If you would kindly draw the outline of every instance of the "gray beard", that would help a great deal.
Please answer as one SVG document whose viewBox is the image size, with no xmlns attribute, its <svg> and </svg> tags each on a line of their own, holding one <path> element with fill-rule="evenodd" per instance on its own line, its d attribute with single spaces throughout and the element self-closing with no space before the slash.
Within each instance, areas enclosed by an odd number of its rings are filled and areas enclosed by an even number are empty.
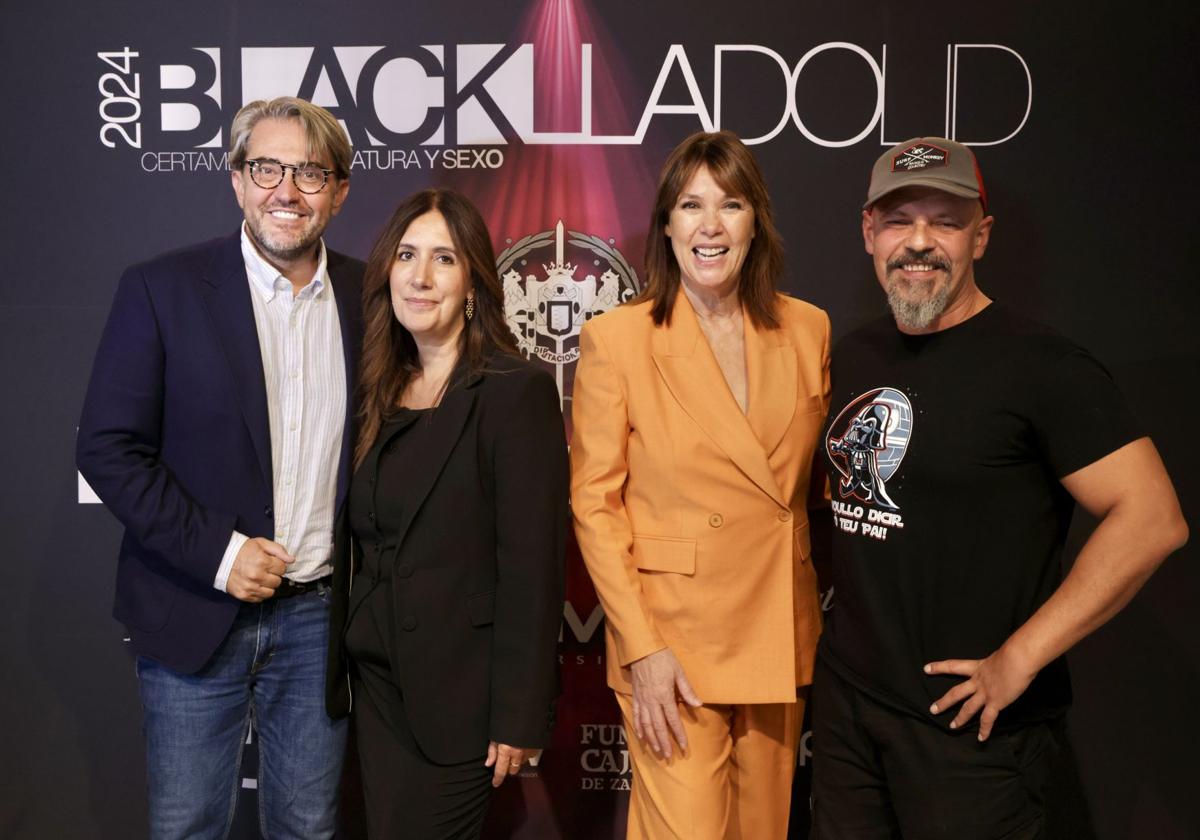
<svg viewBox="0 0 1200 840">
<path fill-rule="evenodd" d="M 320 236 L 319 232 L 315 237 L 305 236 L 298 240 L 282 239 L 266 235 L 256 222 L 251 222 L 248 218 L 247 227 L 251 237 L 261 252 L 268 256 L 283 262 L 290 262 L 300 258 L 311 249 Z"/>
<path fill-rule="evenodd" d="M 945 310 L 950 298 L 950 283 L 944 283 L 934 295 L 919 302 L 914 302 L 903 297 L 901 290 L 901 281 L 889 279 L 887 286 L 887 300 L 897 324 L 901 327 L 912 330 L 924 330 Z"/>
</svg>

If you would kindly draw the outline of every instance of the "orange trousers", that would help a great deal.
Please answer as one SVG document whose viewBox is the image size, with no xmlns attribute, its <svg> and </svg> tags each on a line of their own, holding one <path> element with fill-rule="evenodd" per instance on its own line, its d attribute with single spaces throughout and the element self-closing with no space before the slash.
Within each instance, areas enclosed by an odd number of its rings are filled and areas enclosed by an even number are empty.
<svg viewBox="0 0 1200 840">
<path fill-rule="evenodd" d="M 707 705 L 695 708 L 679 704 L 689 747 L 683 755 L 673 741 L 671 759 L 660 758 L 636 737 L 632 722 L 632 696 L 617 693 L 634 772 L 627 828 L 626 840 L 786 840 L 791 798 L 791 788 L 807 690 L 803 688 L 796 703 L 776 704 Z"/>
</svg>

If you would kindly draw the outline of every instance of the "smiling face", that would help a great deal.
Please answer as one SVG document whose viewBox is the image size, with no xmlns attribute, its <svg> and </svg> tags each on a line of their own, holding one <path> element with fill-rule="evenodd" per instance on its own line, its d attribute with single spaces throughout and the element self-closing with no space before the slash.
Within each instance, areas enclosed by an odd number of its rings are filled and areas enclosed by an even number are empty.
<svg viewBox="0 0 1200 840">
<path fill-rule="evenodd" d="M 755 233 L 755 218 L 753 209 L 744 197 L 729 195 L 719 186 L 706 166 L 701 165 L 687 182 L 670 211 L 665 231 L 680 270 L 681 281 L 693 290 L 723 296 L 736 292 L 743 265 Z"/>
<path fill-rule="evenodd" d="M 450 231 L 442 214 L 434 209 L 413 219 L 403 234 L 389 276 L 390 296 L 395 317 L 413 336 L 419 344 L 441 344 L 457 340 L 464 327 L 464 307 L 467 296 L 472 292 L 467 264 L 456 249 Z"/>
<path fill-rule="evenodd" d="M 248 165 L 230 174 L 239 206 L 243 209 L 249 236 L 263 256 L 279 268 L 287 268 L 314 255 L 318 241 L 332 217 L 339 212 L 348 192 L 349 182 L 331 174 L 323 189 L 316 194 L 305 194 L 296 188 L 290 170 L 286 170 L 282 183 L 271 189 L 264 189 L 255 184 Z M 267 159 L 290 165 L 310 162 L 327 169 L 334 168 L 330 159 L 309 160 L 305 132 L 301 122 L 295 119 L 263 119 L 254 128 L 246 143 L 246 159 L 262 160 Z"/>
<path fill-rule="evenodd" d="M 984 217 L 978 200 L 958 197 L 929 187 L 910 187 L 885 196 L 862 215 L 862 227 L 866 251 L 872 255 L 877 278 L 885 290 L 898 326 L 906 332 L 930 332 L 944 329 L 964 320 L 977 310 L 974 306 L 982 295 L 975 284 L 972 263 L 982 257 L 988 244 L 993 217 Z"/>
</svg>

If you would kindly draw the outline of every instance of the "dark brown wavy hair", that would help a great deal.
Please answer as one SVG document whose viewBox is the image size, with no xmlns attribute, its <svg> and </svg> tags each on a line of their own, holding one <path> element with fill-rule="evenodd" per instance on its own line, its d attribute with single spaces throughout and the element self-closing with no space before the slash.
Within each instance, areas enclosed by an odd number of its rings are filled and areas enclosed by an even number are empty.
<svg viewBox="0 0 1200 840">
<path fill-rule="evenodd" d="M 396 319 L 392 305 L 389 281 L 400 243 L 412 222 L 426 212 L 438 211 L 444 219 L 473 290 L 475 303 L 474 318 L 465 321 L 457 365 L 448 388 L 470 375 L 486 371 L 488 360 L 497 353 L 518 355 L 516 341 L 505 320 L 502 289 L 490 236 L 481 214 L 465 196 L 451 189 L 427 189 L 409 196 L 397 207 L 372 249 L 364 274 L 363 299 L 364 342 L 360 366 L 359 431 L 354 453 L 354 466 L 360 465 L 376 439 L 386 417 L 396 412 L 407 384 L 422 369 L 414 337 Z"/>
<path fill-rule="evenodd" d="M 647 284 L 635 302 L 652 301 L 651 314 L 656 325 L 668 324 L 680 283 L 680 269 L 665 231 L 671 211 L 689 181 L 701 166 L 706 166 L 716 182 L 727 194 L 745 199 L 754 211 L 755 234 L 742 267 L 738 283 L 739 300 L 757 328 L 779 328 L 777 313 L 777 284 L 783 272 L 783 244 L 774 223 L 770 200 L 762 173 L 752 153 L 734 133 L 724 130 L 711 133 L 699 132 L 687 138 L 672 151 L 663 167 L 647 236 L 645 266 Z"/>
</svg>

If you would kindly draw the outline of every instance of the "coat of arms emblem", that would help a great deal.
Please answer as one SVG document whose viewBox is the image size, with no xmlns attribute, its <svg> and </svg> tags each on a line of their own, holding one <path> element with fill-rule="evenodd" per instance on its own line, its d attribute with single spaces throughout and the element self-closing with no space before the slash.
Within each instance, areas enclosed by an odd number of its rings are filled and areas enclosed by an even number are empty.
<svg viewBox="0 0 1200 840">
<path fill-rule="evenodd" d="M 526 236 L 510 244 L 498 257 L 497 266 L 504 286 L 506 319 L 517 340 L 519 349 L 529 359 L 537 358 L 554 368 L 561 399 L 565 396 L 564 369 L 579 358 L 579 334 L 585 321 L 634 297 L 641 290 L 636 273 L 614 245 L 614 241 L 567 229 L 560 219 L 554 229 Z M 566 259 L 569 247 L 575 256 L 591 263 L 590 267 Z M 553 248 L 553 259 L 543 263 L 539 254 Z"/>
</svg>

